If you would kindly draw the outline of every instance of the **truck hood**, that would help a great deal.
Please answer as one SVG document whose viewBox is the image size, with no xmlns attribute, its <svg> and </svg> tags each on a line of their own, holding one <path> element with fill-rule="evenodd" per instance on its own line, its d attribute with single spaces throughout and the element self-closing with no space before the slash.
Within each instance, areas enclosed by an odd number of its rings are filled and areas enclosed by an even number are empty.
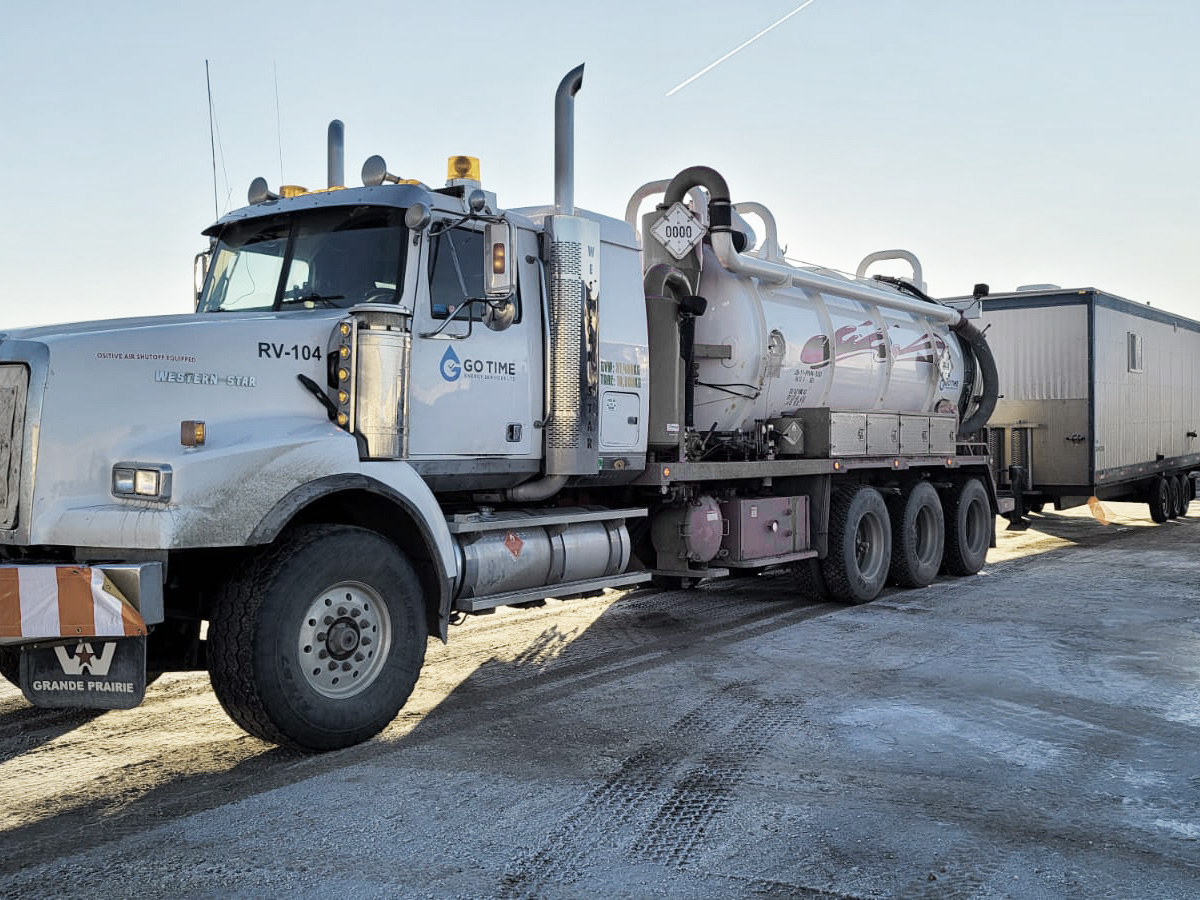
<svg viewBox="0 0 1200 900">
<path fill-rule="evenodd" d="M 329 322 L 344 315 L 344 311 L 331 309 L 318 311 L 304 310 L 281 312 L 240 313 L 236 312 L 199 314 L 194 313 L 109 319 L 8 329 L 0 329 L 0 340 L 32 340 L 49 344 L 85 335 L 102 336 L 106 334 L 116 335 L 132 332 L 147 332 L 157 329 L 173 331 L 180 328 L 203 327 L 219 323 L 267 322 L 277 320 L 294 320 L 298 318 L 312 321 Z"/>
</svg>

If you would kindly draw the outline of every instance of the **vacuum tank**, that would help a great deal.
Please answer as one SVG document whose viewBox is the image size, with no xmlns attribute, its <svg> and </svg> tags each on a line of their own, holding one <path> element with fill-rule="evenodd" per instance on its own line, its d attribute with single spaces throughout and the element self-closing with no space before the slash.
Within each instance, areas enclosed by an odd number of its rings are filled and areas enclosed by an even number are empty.
<svg viewBox="0 0 1200 900">
<path fill-rule="evenodd" d="M 707 299 L 707 310 L 695 320 L 695 339 L 698 344 L 694 415 L 697 428 L 731 431 L 802 408 L 819 407 L 866 411 L 949 412 L 964 406 L 964 353 L 948 327 L 926 316 L 871 303 L 839 292 L 835 283 L 825 291 L 790 283 L 771 285 L 723 269 L 711 247 L 706 245 L 699 294 Z M 846 279 L 847 284 L 879 292 L 882 303 L 898 293 L 885 286 Z"/>
</svg>

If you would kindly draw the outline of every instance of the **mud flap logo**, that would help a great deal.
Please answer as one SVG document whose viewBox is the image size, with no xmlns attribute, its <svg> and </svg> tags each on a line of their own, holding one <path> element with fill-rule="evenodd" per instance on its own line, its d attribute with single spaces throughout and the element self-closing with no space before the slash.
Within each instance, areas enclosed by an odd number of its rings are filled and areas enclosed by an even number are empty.
<svg viewBox="0 0 1200 900">
<path fill-rule="evenodd" d="M 99 677 L 107 677 L 117 646 L 115 642 L 108 642 L 101 645 L 101 653 L 94 653 L 92 643 L 80 642 L 73 654 L 69 654 L 66 647 L 55 647 L 54 650 L 64 675 L 77 676 L 85 673 Z"/>
<path fill-rule="evenodd" d="M 146 682 L 146 638 L 141 636 L 107 640 L 85 639 L 63 646 L 26 648 L 21 652 L 20 669 L 20 686 L 27 699 L 36 706 L 55 708 L 76 707 L 102 709 L 125 709 L 137 706 L 144 698 Z"/>
</svg>

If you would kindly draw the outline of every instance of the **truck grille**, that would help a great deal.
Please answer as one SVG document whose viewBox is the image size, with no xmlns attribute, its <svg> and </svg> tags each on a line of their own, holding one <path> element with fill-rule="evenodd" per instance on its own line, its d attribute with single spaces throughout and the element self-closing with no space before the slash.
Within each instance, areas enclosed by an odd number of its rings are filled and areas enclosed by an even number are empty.
<svg viewBox="0 0 1200 900">
<path fill-rule="evenodd" d="M 16 522 L 19 493 L 26 397 L 29 377 L 27 368 L 21 365 L 0 365 L 0 529 L 12 529 Z"/>
</svg>

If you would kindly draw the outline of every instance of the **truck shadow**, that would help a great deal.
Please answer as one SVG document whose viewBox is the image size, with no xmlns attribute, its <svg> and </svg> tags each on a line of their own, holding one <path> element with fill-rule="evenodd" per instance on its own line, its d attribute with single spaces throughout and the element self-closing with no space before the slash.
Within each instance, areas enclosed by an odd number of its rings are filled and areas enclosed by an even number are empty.
<svg viewBox="0 0 1200 900">
<path fill-rule="evenodd" d="M 553 601 L 542 611 L 509 610 L 478 618 L 454 633 L 446 646 L 431 641 L 426 667 L 413 698 L 394 723 L 376 739 L 345 750 L 317 755 L 265 745 L 223 722 L 201 674 L 187 675 L 185 688 L 206 706 L 194 727 L 211 732 L 186 747 L 176 738 L 164 740 L 144 762 L 122 759 L 118 738 L 107 749 L 102 728 L 90 753 L 113 752 L 112 764 L 86 787 L 65 779 L 59 795 L 33 803 L 26 820 L 0 833 L 0 874 L 63 857 L 63 847 L 84 851 L 186 817 L 365 762 L 404 766 L 405 757 L 449 735 L 485 726 L 500 729 L 532 704 L 545 705 L 625 676 L 653 677 L 655 670 L 688 654 L 703 655 L 714 642 L 742 641 L 838 611 L 841 606 L 798 599 L 790 573 L 783 569 L 750 579 L 728 580 L 685 592 L 631 591 L 614 599 Z M 36 751 L 47 766 L 70 767 L 69 753 L 46 745 L 103 715 L 103 711 L 53 711 L 21 706 L 0 712 L 0 765 Z M 152 690 L 140 712 L 150 720 L 137 726 L 153 744 L 155 707 L 169 702 Z M 553 736 L 533 732 L 521 735 L 522 751 L 549 742 Z M 534 630 L 522 629 L 519 638 L 503 634 L 524 615 L 532 615 Z M 570 616 L 571 609 L 595 602 L 609 604 L 594 615 Z M 142 773 L 158 773 L 157 784 L 141 790 L 138 785 Z M 177 732 L 180 724 L 174 720 L 161 726 Z M 216 729 L 229 727 L 228 739 Z"/>
<path fill-rule="evenodd" d="M 18 694 L 11 699 L 0 700 L 0 764 L 38 748 L 92 721 L 105 712 L 104 710 L 81 709 L 43 709 L 31 706 Z"/>
</svg>

